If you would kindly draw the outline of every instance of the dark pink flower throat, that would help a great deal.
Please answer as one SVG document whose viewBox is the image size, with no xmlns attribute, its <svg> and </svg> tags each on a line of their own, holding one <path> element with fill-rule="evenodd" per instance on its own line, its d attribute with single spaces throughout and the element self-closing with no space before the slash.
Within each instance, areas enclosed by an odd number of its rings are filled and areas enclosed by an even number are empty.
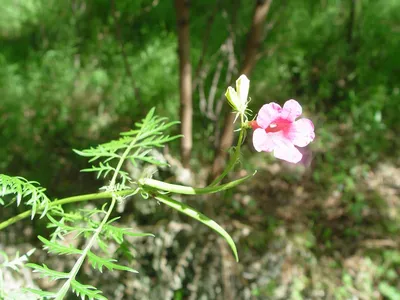
<svg viewBox="0 0 400 300">
<path fill-rule="evenodd" d="M 281 118 L 270 123 L 268 127 L 264 129 L 267 133 L 273 132 L 286 131 L 288 130 L 291 124 L 291 122 L 285 119 L 281 119 Z M 253 120 L 255 121 L 251 121 L 250 124 L 253 129 L 262 128 L 262 127 L 258 125 L 257 121 Z"/>
</svg>

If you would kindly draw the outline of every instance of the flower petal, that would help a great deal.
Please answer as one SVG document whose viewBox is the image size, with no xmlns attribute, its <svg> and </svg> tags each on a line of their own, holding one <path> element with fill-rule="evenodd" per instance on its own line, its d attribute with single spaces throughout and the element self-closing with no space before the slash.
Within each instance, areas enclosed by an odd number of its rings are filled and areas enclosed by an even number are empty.
<svg viewBox="0 0 400 300">
<path fill-rule="evenodd" d="M 283 107 L 282 112 L 282 118 L 286 119 L 293 122 L 294 120 L 302 114 L 302 108 L 300 104 L 295 100 L 293 99 L 289 99 L 291 100 L 286 101 Z"/>
<path fill-rule="evenodd" d="M 277 103 L 271 102 L 271 103 L 263 105 L 258 114 L 257 119 L 257 124 L 261 127 L 265 129 L 276 119 L 279 117 L 282 110 L 281 106 Z"/>
<path fill-rule="evenodd" d="M 284 160 L 293 163 L 297 163 L 302 159 L 302 155 L 301 153 L 289 140 L 285 139 L 274 140 L 276 146 L 274 150 L 274 155 L 276 158 Z"/>
<path fill-rule="evenodd" d="M 264 129 L 258 128 L 254 131 L 253 136 L 253 144 L 255 149 L 259 152 L 263 151 L 267 152 L 271 152 L 274 149 L 275 145 L 271 136 L 266 133 Z"/>
<path fill-rule="evenodd" d="M 302 118 L 293 123 L 288 134 L 289 139 L 293 142 L 293 144 L 300 147 L 304 147 L 314 140 L 315 136 L 314 130 L 314 126 L 311 120 L 304 118 Z"/>
<path fill-rule="evenodd" d="M 228 100 L 228 101 L 234 110 L 239 111 L 238 106 L 240 106 L 240 100 L 237 93 L 232 87 L 228 87 L 226 92 L 225 95 Z"/>
<path fill-rule="evenodd" d="M 242 75 L 237 79 L 236 84 L 236 91 L 239 97 L 240 101 L 240 107 L 243 111 L 243 107 L 245 109 L 247 102 L 248 95 L 250 83 L 250 81 L 247 77 L 246 75 Z"/>
</svg>

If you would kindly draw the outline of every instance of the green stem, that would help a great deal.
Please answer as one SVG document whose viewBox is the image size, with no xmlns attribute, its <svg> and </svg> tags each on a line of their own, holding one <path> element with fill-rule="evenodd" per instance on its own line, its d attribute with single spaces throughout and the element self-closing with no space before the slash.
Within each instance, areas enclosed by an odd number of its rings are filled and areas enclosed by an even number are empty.
<svg viewBox="0 0 400 300">
<path fill-rule="evenodd" d="M 179 194 L 196 195 L 220 192 L 235 187 L 255 174 L 252 174 L 226 184 L 217 186 L 210 186 L 203 188 L 194 188 L 186 186 L 171 184 L 149 178 L 139 180 L 139 185 L 140 185 L 146 188 L 155 189 Z M 48 210 L 51 210 L 51 207 L 72 203 L 93 200 L 112 198 L 114 193 L 117 196 L 126 196 L 134 193 L 137 189 L 129 189 L 115 192 L 104 192 L 68 197 L 50 202 Z M 0 230 L 1 230 L 13 224 L 30 216 L 32 210 L 27 210 L 5 221 L 0 223 Z M 36 214 L 38 214 L 43 210 L 39 209 Z"/>
<path fill-rule="evenodd" d="M 225 190 L 233 188 L 254 175 L 255 174 L 251 174 L 234 181 L 230 182 L 226 184 L 215 186 L 208 186 L 204 188 L 193 188 L 193 187 L 171 184 L 156 180 L 148 178 L 139 180 L 139 184 L 144 187 L 147 188 L 165 191 L 170 192 L 177 194 L 194 195 L 208 194 L 215 193 Z"/>
<path fill-rule="evenodd" d="M 49 205 L 49 209 L 54 206 L 67 204 L 70 203 L 86 201 L 90 200 L 94 200 L 112 198 L 113 192 L 104 192 L 100 193 L 96 193 L 69 197 L 53 201 Z M 32 210 L 27 210 L 1 223 L 0 224 L 0 230 L 1 230 L 17 222 L 30 216 Z M 126 196 L 135 192 L 136 189 L 131 189 L 115 192 L 113 193 L 117 196 Z M 37 213 L 38 214 L 41 210 L 38 210 Z"/>
<path fill-rule="evenodd" d="M 215 179 L 213 181 L 209 186 L 211 187 L 215 186 L 223 180 L 228 173 L 232 170 L 240 156 L 240 152 L 241 146 L 243 142 L 244 136 L 246 129 L 243 125 L 243 119 L 242 121 L 242 125 L 237 145 L 235 151 L 230 160 L 228 164 L 222 174 L 220 175 Z"/>
<path fill-rule="evenodd" d="M 115 187 L 118 174 L 125 160 L 129 154 L 132 148 L 137 141 L 137 135 L 131 142 L 122 155 L 114 172 L 113 176 L 109 185 L 108 189 L 111 194 L 112 200 L 109 208 L 106 214 L 101 223 L 86 246 L 78 260 L 77 260 L 69 274 L 71 275 L 69 277 L 57 294 L 55 300 L 60 300 L 64 299 L 70 288 L 72 283 L 80 269 L 88 254 L 91 249 L 102 231 L 104 226 L 108 220 L 113 210 L 117 200 L 117 191 L 115 191 Z"/>
<path fill-rule="evenodd" d="M 76 262 L 73 268 L 70 272 L 70 275 L 68 279 L 57 293 L 55 300 L 61 300 L 65 297 L 68 292 L 73 280 L 74 280 L 82 265 L 88 253 L 93 246 L 102 230 L 104 226 L 108 220 L 113 210 L 116 203 L 116 199 L 117 198 L 113 197 L 110 207 L 107 212 L 101 223 L 93 235 L 79 258 Z"/>
</svg>

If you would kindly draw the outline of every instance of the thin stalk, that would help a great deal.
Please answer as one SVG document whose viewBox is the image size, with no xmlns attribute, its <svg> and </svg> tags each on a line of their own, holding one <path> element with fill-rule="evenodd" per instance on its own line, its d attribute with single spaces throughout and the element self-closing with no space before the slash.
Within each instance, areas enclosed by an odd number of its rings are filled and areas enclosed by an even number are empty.
<svg viewBox="0 0 400 300">
<path fill-rule="evenodd" d="M 66 204 L 91 200 L 96 200 L 103 199 L 112 198 L 113 192 L 103 192 L 99 193 L 96 193 L 83 195 L 75 196 L 64 198 L 50 202 L 49 209 L 54 206 Z M 31 214 L 31 210 L 27 210 L 13 217 L 12 217 L 5 221 L 0 223 L 0 230 L 1 230 L 23 219 L 28 218 Z M 134 193 L 136 189 L 131 189 L 115 192 L 113 193 L 117 196 L 126 196 Z M 36 214 L 38 214 L 42 211 L 39 209 Z"/>
<path fill-rule="evenodd" d="M 176 193 L 174 194 L 196 195 L 216 193 L 222 191 L 233 188 L 254 175 L 255 174 L 251 174 L 226 184 L 215 186 L 208 186 L 204 188 L 193 188 L 193 187 L 171 184 L 149 178 L 139 180 L 139 184 L 145 188 L 147 188 L 169 192 Z"/>
<path fill-rule="evenodd" d="M 213 182 L 208 186 L 211 187 L 215 186 L 223 180 L 228 173 L 232 170 L 240 156 L 240 149 L 243 142 L 244 136 L 246 129 L 244 121 L 243 115 L 241 115 L 241 128 L 239 137 L 237 145 L 235 151 L 226 167 L 222 173 L 223 174 L 219 175 L 215 180 L 214 178 Z"/>
<path fill-rule="evenodd" d="M 213 186 L 208 186 L 204 188 L 196 188 L 168 183 L 148 178 L 139 180 L 138 185 L 142 186 L 146 188 L 155 189 L 177 194 L 196 195 L 215 193 L 232 188 L 236 186 L 255 174 L 252 174 L 241 178 L 223 185 Z M 118 197 L 130 195 L 135 193 L 137 189 L 130 189 L 126 190 L 113 192 L 104 192 L 68 197 L 50 202 L 48 210 L 55 206 L 85 201 L 112 198 L 113 194 Z M 19 221 L 29 217 L 32 210 L 27 210 L 0 223 L 0 230 L 1 230 Z M 38 209 L 36 214 L 40 214 L 42 210 Z"/>
<path fill-rule="evenodd" d="M 83 251 L 82 254 L 76 262 L 73 268 L 70 272 L 70 276 L 59 291 L 58 292 L 56 298 L 55 296 L 55 300 L 61 300 L 65 297 L 69 290 L 70 286 L 72 282 L 75 278 L 81 267 L 88 253 L 93 246 L 95 242 L 109 218 L 113 210 L 116 203 L 116 199 L 117 198 L 113 197 L 110 207 L 98 228 L 96 230 L 89 242 Z"/>
<path fill-rule="evenodd" d="M 58 292 L 55 300 L 62 300 L 68 292 L 71 286 L 72 281 L 75 280 L 76 276 L 79 271 L 89 252 L 93 246 L 99 235 L 102 231 L 104 226 L 108 220 L 113 210 L 117 200 L 117 193 L 118 192 L 114 191 L 117 177 L 120 170 L 125 160 L 129 154 L 132 148 L 137 141 L 137 135 L 125 150 L 119 161 L 112 178 L 109 186 L 108 187 L 111 193 L 112 200 L 109 208 L 106 214 L 98 228 L 96 230 L 89 242 L 83 251 L 82 254 L 76 262 L 73 267 L 69 274 L 70 274 L 69 278 Z"/>
</svg>

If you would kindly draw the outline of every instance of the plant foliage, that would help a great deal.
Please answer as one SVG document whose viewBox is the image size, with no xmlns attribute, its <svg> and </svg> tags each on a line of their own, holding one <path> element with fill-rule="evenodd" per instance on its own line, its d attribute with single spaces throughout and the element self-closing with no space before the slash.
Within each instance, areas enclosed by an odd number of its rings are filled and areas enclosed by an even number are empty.
<svg viewBox="0 0 400 300">
<path fill-rule="evenodd" d="M 15 196 L 11 202 L 6 204 L 9 205 L 14 202 L 16 202 L 18 207 L 20 205 L 23 198 L 27 199 L 24 204 L 31 207 L 31 217 L 33 218 L 39 209 L 41 212 L 41 218 L 45 215 L 49 207 L 50 200 L 45 193 L 46 189 L 41 187 L 38 182 L 34 181 L 29 181 L 24 178 L 20 177 L 13 177 L 2 174 L 0 174 L 0 188 L 1 186 L 0 195 L 0 205 L 5 205 L 6 203 L 3 198 L 4 197 L 9 195 L 13 195 Z"/>
<path fill-rule="evenodd" d="M 9 295 L 11 299 L 11 296 L 7 291 L 4 285 L 4 274 L 7 269 L 11 270 L 15 272 L 20 273 L 22 268 L 23 268 L 27 265 L 26 263 L 31 255 L 35 252 L 35 249 L 32 249 L 25 254 L 21 256 L 20 256 L 18 252 L 16 254 L 14 258 L 10 260 L 8 255 L 5 252 L 1 251 L 0 252 L 0 299 L 8 299 Z M 18 295 L 18 296 L 23 297 L 25 296 L 19 294 Z"/>
<path fill-rule="evenodd" d="M 167 122 L 166 118 L 156 117 L 154 107 L 141 122 L 136 123 L 134 129 L 121 133 L 121 138 L 83 150 L 73 150 L 79 155 L 88 159 L 92 167 L 83 169 L 82 172 L 97 172 L 97 178 L 105 179 L 108 184 L 102 187 L 103 193 L 84 195 L 50 201 L 44 193 L 45 189 L 41 187 L 35 182 L 28 181 L 23 178 L 1 175 L 0 180 L 1 196 L 11 194 L 16 195 L 16 201 L 19 206 L 23 198 L 29 199 L 25 204 L 32 207 L 30 213 L 33 217 L 36 213 L 48 218 L 48 226 L 53 232 L 49 238 L 38 236 L 39 241 L 43 244 L 43 249 L 52 255 L 69 256 L 76 260 L 70 271 L 58 271 L 45 264 L 30 263 L 26 265 L 41 276 L 53 281 L 61 281 L 59 290 L 55 292 L 49 292 L 30 288 L 26 290 L 39 296 L 51 299 L 63 299 L 71 290 L 82 299 L 105 299 L 101 291 L 94 286 L 82 283 L 77 276 L 81 268 L 85 262 L 95 270 L 102 272 L 106 270 L 111 271 L 117 270 L 138 273 L 133 267 L 121 265 L 108 246 L 112 244 L 122 248 L 122 252 L 127 251 L 125 241 L 127 236 L 134 237 L 153 237 L 151 233 L 138 233 L 129 228 L 121 228 L 114 223 L 120 218 L 111 216 L 115 213 L 116 204 L 139 192 L 146 199 L 151 197 L 196 220 L 210 227 L 224 238 L 231 248 L 237 261 L 238 255 L 234 241 L 222 227 L 212 220 L 188 205 L 173 199 L 166 194 L 184 194 L 195 195 L 215 193 L 234 187 L 253 175 L 247 176 L 229 183 L 202 188 L 195 188 L 165 183 L 152 179 L 152 174 L 143 174 L 136 178 L 122 168 L 128 163 L 137 166 L 148 164 L 159 166 L 167 165 L 155 155 L 153 149 L 162 147 L 167 143 L 180 137 L 179 135 L 167 136 L 164 132 L 180 122 Z M 101 208 L 64 210 L 63 204 L 99 199 L 110 198 L 108 202 L 104 203 Z M 77 247 L 75 243 L 67 243 L 67 236 L 73 236 L 73 240 L 80 239 L 84 240 L 84 248 Z M 3 228 L 13 223 L 7 221 L 2 223 Z"/>
</svg>

